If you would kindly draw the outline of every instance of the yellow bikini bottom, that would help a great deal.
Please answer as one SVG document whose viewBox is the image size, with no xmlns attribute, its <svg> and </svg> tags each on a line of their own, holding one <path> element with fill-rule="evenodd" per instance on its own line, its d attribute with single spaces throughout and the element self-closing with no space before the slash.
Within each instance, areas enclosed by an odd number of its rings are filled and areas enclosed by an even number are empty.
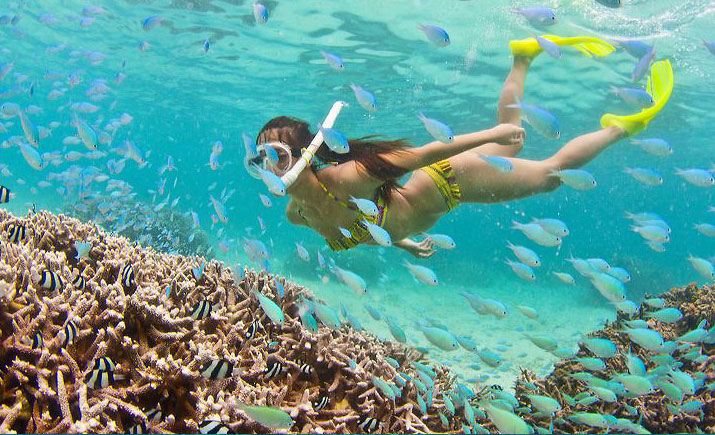
<svg viewBox="0 0 715 435">
<path fill-rule="evenodd" d="M 420 169 L 430 176 L 444 199 L 448 210 L 450 211 L 459 205 L 461 198 L 460 186 L 457 182 L 455 173 L 448 160 L 442 160 L 426 167 Z"/>
<path fill-rule="evenodd" d="M 332 251 L 341 251 L 350 249 L 371 238 L 369 231 L 362 222 L 363 219 L 384 228 L 387 217 L 388 206 L 385 200 L 381 195 L 377 195 L 375 202 L 379 211 L 378 216 L 374 218 L 364 215 L 359 216 L 347 230 L 351 232 L 351 237 L 343 237 L 326 241 Z M 455 208 L 460 203 L 461 197 L 460 187 L 456 180 L 455 173 L 448 160 L 442 160 L 431 165 L 421 168 L 434 182 L 444 200 L 449 211 Z"/>
</svg>

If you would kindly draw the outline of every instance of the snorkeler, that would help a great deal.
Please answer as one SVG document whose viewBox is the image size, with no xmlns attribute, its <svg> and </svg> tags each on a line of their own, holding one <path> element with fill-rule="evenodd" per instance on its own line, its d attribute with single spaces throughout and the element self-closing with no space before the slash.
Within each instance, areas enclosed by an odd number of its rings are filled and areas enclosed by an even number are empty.
<svg viewBox="0 0 715 435">
<path fill-rule="evenodd" d="M 521 127 L 521 111 L 515 103 L 522 99 L 527 72 L 532 61 L 542 50 L 538 40 L 531 38 L 509 43 L 514 56 L 512 68 L 504 83 L 498 104 L 497 117 L 499 125 L 487 130 L 455 136 L 453 143 L 433 142 L 414 148 L 399 140 L 387 141 L 365 137 L 349 141 L 349 153 L 339 154 L 322 145 L 322 134 L 313 135 L 307 122 L 284 116 L 273 118 L 262 129 L 257 138 L 259 155 L 246 162 L 251 174 L 266 168 L 279 177 L 289 178 L 285 191 L 290 197 L 286 212 L 288 220 L 294 224 L 310 227 L 324 237 L 332 250 L 346 250 L 361 244 L 377 244 L 368 230 L 368 224 L 378 225 L 391 236 L 394 245 L 418 257 L 429 257 L 435 252 L 429 238 L 417 243 L 409 237 L 428 231 L 442 217 L 461 203 L 494 203 L 526 197 L 556 189 L 562 182 L 553 172 L 583 166 L 614 142 L 641 131 L 666 103 L 672 90 L 672 70 L 668 61 L 659 61 L 652 65 L 648 88 L 655 101 L 654 105 L 631 116 L 604 115 L 601 121 L 602 129 L 572 139 L 552 156 L 540 161 L 515 158 L 523 147 L 524 131 Z M 596 38 L 581 37 L 565 38 L 547 35 L 548 40 L 559 46 L 571 46 L 589 56 L 605 56 L 614 50 L 613 45 Z M 497 156 L 508 159 L 512 170 L 506 172 L 489 165 L 483 156 Z M 377 206 L 377 213 L 367 213 L 358 206 L 357 198 L 370 198 Z M 323 126 L 330 126 L 341 107 L 336 103 Z M 399 185 L 397 179 L 408 173 L 412 175 L 403 185 Z M 308 163 L 311 170 L 302 170 Z"/>
</svg>

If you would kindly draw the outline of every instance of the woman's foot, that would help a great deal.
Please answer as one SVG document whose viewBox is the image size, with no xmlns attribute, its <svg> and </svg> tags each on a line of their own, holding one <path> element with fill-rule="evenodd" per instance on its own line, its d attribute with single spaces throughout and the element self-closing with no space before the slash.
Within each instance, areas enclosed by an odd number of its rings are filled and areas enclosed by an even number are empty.
<svg viewBox="0 0 715 435">
<path fill-rule="evenodd" d="M 535 56 L 531 56 L 515 55 L 513 59 L 514 64 L 521 65 L 528 67 L 529 67 Z"/>
</svg>

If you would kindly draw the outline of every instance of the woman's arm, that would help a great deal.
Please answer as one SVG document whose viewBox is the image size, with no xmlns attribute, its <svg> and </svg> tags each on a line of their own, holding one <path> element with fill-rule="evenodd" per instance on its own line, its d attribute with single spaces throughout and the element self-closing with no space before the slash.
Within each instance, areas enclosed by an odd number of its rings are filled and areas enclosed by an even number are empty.
<svg viewBox="0 0 715 435">
<path fill-rule="evenodd" d="M 399 167 L 411 172 L 418 169 L 488 143 L 497 143 L 501 145 L 517 145 L 523 142 L 525 133 L 524 129 L 512 124 L 502 124 L 487 130 L 455 136 L 453 142 L 449 144 L 437 141 L 418 147 L 401 150 L 390 153 L 381 154 L 382 158 Z"/>
<path fill-rule="evenodd" d="M 292 198 L 287 205 L 286 212 L 286 216 L 288 220 L 291 224 L 303 226 L 307 226 L 307 224 L 298 211 L 298 207 Z"/>
</svg>

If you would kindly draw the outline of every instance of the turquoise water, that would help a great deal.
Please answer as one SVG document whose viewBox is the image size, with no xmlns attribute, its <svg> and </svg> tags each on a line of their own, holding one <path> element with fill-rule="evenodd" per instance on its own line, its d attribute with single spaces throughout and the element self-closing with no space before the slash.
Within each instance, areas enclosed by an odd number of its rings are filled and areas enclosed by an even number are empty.
<svg viewBox="0 0 715 435">
<path fill-rule="evenodd" d="M 360 303 L 366 301 L 398 317 L 415 345 L 426 342 L 410 323 L 423 314 L 442 319 L 453 329 L 476 338 L 493 320 L 476 316 L 458 295 L 463 289 L 499 299 L 510 305 L 510 320 L 498 326 L 513 345 L 520 327 L 549 332 L 565 327 L 564 340 L 572 340 L 616 311 L 564 260 L 569 257 L 600 257 L 631 272 L 626 294 L 633 300 L 693 281 L 706 282 L 688 263 L 688 254 L 709 259 L 715 255 L 715 240 L 695 231 L 693 224 L 715 222 L 713 188 L 693 186 L 674 174 L 675 168 L 712 168 L 715 152 L 712 135 L 715 57 L 705 49 L 699 38 L 712 40 L 715 7 L 711 1 L 629 1 L 620 9 L 608 9 L 591 0 L 544 2 L 557 10 L 559 22 L 545 33 L 643 40 L 656 43 L 657 59 L 671 59 L 677 81 L 671 101 L 640 137 L 665 137 L 675 150 L 667 159 L 649 155 L 626 141 L 614 145 L 586 167 L 599 180 L 597 189 L 581 192 L 564 186 L 552 193 L 497 205 L 466 204 L 443 218 L 433 231 L 453 236 L 458 246 L 419 263 L 435 270 L 442 284 L 430 289 L 414 281 L 400 264 L 410 256 L 395 249 L 365 247 L 335 255 L 327 251 L 321 238 L 310 230 L 291 226 L 282 216 L 287 199 L 273 197 L 273 208 L 263 207 L 257 193 L 267 193 L 261 181 L 249 177 L 243 168 L 242 132 L 254 136 L 267 120 L 278 115 L 293 115 L 317 125 L 336 99 L 350 102 L 335 125 L 348 137 L 378 134 L 388 138 L 404 138 L 418 145 L 432 140 L 415 115 L 420 111 L 449 124 L 458 135 L 494 126 L 497 99 L 511 62 L 507 41 L 541 33 L 510 8 L 530 5 L 526 2 L 426 1 L 265 2 L 270 17 L 265 25 L 256 25 L 250 1 L 96 1 L 106 12 L 82 19 L 83 1 L 46 0 L 40 3 L 9 1 L 0 5 L 0 14 L 22 17 L 16 24 L 2 25 L 2 62 L 15 65 L 1 83 L 2 101 L 40 108 L 27 115 L 37 127 L 60 123 L 39 145 L 40 153 L 87 151 L 81 144 L 63 146 L 63 138 L 74 135 L 70 103 L 90 102 L 98 111 L 78 115 L 101 132 L 124 112 L 134 119 L 116 130 L 111 144 L 98 145 L 107 155 L 96 160 L 65 161 L 64 156 L 40 171 L 30 168 L 15 145 L 0 149 L 0 161 L 8 170 L 0 181 L 17 195 L 4 207 L 23 215 L 30 204 L 56 212 L 75 211 L 82 200 L 70 175 L 63 186 L 57 175 L 77 164 L 81 169 L 93 165 L 112 179 L 128 182 L 133 193 L 109 198 L 104 181 L 93 182 L 84 200 L 93 220 L 114 231 L 123 210 L 143 204 L 145 218 L 156 225 L 137 229 L 141 243 L 183 252 L 167 241 L 187 234 L 167 216 L 198 213 L 201 233 L 213 247 L 212 256 L 231 263 L 250 264 L 240 243 L 245 235 L 257 236 L 271 248 L 270 270 L 305 284 L 336 304 L 342 301 L 374 332 L 388 337 L 384 324 L 370 321 Z M 608 92 L 609 86 L 628 86 L 635 59 L 620 50 L 599 61 L 566 50 L 560 61 L 543 55 L 534 62 L 526 86 L 525 99 L 548 108 L 562 122 L 561 140 L 546 140 L 527 125 L 528 142 L 520 158 L 545 159 L 573 137 L 598 129 L 600 116 L 607 111 L 624 114 L 633 111 Z M 556 217 L 568 223 L 571 233 L 560 249 L 538 247 L 510 228 L 511 220 L 527 221 L 534 217 Z M 673 230 L 665 253 L 651 251 L 623 215 L 643 211 L 659 213 Z M 502 261 L 511 255 L 505 247 L 507 240 L 535 249 L 543 258 L 534 283 L 520 281 Z M 370 295 L 358 300 L 316 263 L 317 250 L 366 279 Z M 144 168 L 129 159 L 120 174 L 109 174 L 106 161 L 122 157 L 109 151 L 129 138 L 148 155 Z M 654 168 L 664 175 L 663 186 L 644 186 L 622 171 L 625 166 Z M 419 22 L 440 25 L 448 31 L 452 42 L 447 48 L 434 47 L 417 28 Z M 217 197 L 223 189 L 236 191 L 226 201 L 228 223 L 212 225 L 209 193 Z M 349 87 L 353 82 L 375 93 L 380 109 L 371 115 L 359 107 Z M 520 302 L 539 308 L 541 323 L 529 323 L 513 308 Z M 3 141 L 24 135 L 18 118 L 4 119 Z M 344 57 L 345 72 L 333 71 L 320 56 L 321 49 Z M 220 139 L 225 148 L 216 171 L 208 166 L 212 144 Z M 111 89 L 95 102 L 86 93 L 99 79 Z M 578 278 L 574 288 L 560 284 L 551 271 L 567 271 Z M 153 14 L 164 18 L 158 27 L 144 32 L 141 21 Z M 309 264 L 298 258 L 294 242 L 302 242 L 312 255 Z M 178 170 L 158 175 L 170 155 Z M 179 203 L 153 212 L 168 196 Z M 167 178 L 164 196 L 155 194 L 160 179 Z M 81 83 L 71 88 L 68 75 L 81 75 Z M 93 215 L 98 203 L 108 207 L 106 215 Z M 63 94 L 57 99 L 47 98 L 53 88 Z M 220 240 L 230 245 L 227 253 L 218 248 Z M 257 215 L 267 228 L 261 236 Z M 43 78 L 47 71 L 55 71 L 58 77 Z M 117 84 L 117 73 L 127 76 Z M 141 40 L 150 44 L 140 51 Z"/>
</svg>

